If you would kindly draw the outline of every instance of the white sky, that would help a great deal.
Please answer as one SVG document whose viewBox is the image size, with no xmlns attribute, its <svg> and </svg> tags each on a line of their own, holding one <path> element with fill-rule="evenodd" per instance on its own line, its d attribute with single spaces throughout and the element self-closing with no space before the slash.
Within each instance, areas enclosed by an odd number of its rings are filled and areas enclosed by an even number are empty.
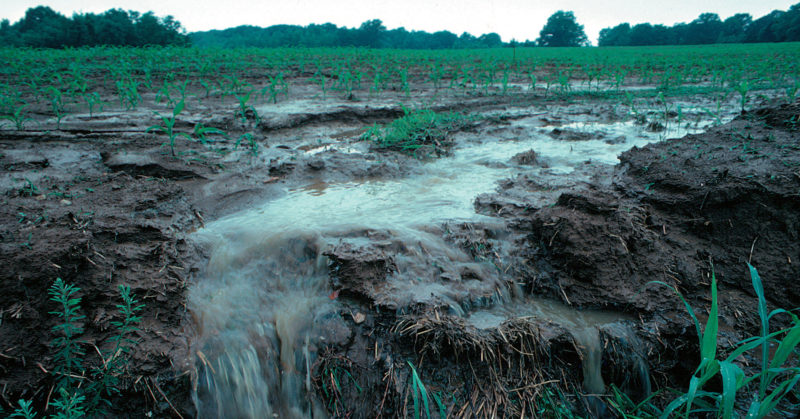
<svg viewBox="0 0 800 419">
<path fill-rule="evenodd" d="M 776 9 L 785 10 L 800 0 L 703 0 L 638 1 L 632 0 L 506 0 L 352 0 L 347 2 L 330 0 L 161 0 L 1 0 L 0 5 L 0 17 L 15 22 L 20 19 L 28 8 L 44 4 L 70 17 L 73 12 L 102 12 L 111 8 L 155 12 L 158 16 L 173 15 L 189 32 L 213 29 L 223 29 L 244 24 L 262 26 L 285 23 L 302 25 L 331 22 L 340 26 L 356 27 L 366 20 L 377 18 L 382 20 L 388 29 L 403 27 L 409 30 L 422 30 L 429 31 L 448 30 L 459 35 L 465 31 L 475 35 L 492 32 L 500 34 L 503 40 L 534 40 L 550 15 L 559 10 L 570 10 L 575 13 L 578 23 L 583 25 L 590 40 L 596 45 L 600 29 L 624 22 L 635 24 L 645 22 L 670 25 L 680 22 L 689 22 L 704 12 L 718 13 L 723 20 L 736 13 L 745 12 L 758 18 Z"/>
</svg>

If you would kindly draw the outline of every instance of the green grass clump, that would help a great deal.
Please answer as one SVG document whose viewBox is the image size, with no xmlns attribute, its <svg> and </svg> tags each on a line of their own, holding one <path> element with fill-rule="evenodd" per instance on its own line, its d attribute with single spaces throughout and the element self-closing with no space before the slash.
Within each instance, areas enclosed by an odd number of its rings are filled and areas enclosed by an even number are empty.
<svg viewBox="0 0 800 419">
<path fill-rule="evenodd" d="M 419 156 L 419 154 L 439 156 L 445 154 L 452 142 L 448 137 L 450 133 L 463 128 L 471 122 L 474 118 L 453 112 L 449 113 L 440 113 L 430 110 L 414 110 L 404 109 L 404 115 L 386 125 L 375 124 L 362 135 L 362 139 L 372 142 L 377 149 L 399 151 Z"/>
</svg>

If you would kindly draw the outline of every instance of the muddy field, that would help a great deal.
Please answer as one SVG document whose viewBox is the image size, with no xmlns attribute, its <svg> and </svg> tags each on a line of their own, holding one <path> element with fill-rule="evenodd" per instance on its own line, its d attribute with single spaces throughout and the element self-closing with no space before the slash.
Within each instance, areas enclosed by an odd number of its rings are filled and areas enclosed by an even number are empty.
<svg viewBox="0 0 800 419">
<path fill-rule="evenodd" d="M 720 287 L 720 342 L 732 343 L 758 332 L 757 310 L 746 262 L 760 271 L 770 308 L 800 307 L 800 133 L 800 105 L 779 105 L 768 90 L 741 115 L 734 97 L 723 105 L 718 123 L 702 109 L 717 106 L 702 94 L 674 99 L 684 109 L 679 116 L 653 101 L 636 115 L 615 101 L 596 97 L 439 93 L 420 85 L 411 97 L 399 92 L 318 98 L 301 80 L 276 104 L 261 104 L 242 120 L 230 98 L 191 99 L 175 128 L 189 133 L 198 121 L 229 133 L 207 144 L 178 137 L 172 155 L 165 136 L 147 130 L 170 110 L 147 96 L 135 112 L 109 107 L 91 115 L 81 110 L 58 121 L 37 109 L 27 130 L 0 129 L 0 263 L 5 266 L 0 275 L 0 403 L 8 413 L 20 398 L 32 399 L 41 411 L 52 406 L 54 317 L 48 289 L 58 276 L 81 289 L 82 343 L 88 365 L 96 365 L 118 319 L 118 285 L 127 284 L 144 307 L 121 389 L 112 406 L 113 416 L 198 417 L 413 417 L 415 383 L 425 383 L 432 410 L 454 417 L 541 416 L 543 409 L 566 405 L 581 415 L 611 415 L 606 403 L 611 383 L 638 400 L 663 387 L 685 388 L 699 361 L 695 328 L 676 294 L 653 280 L 677 286 L 703 319 L 708 305 L 712 266 Z M 360 137 L 369 126 L 403 116 L 402 104 L 474 115 L 469 125 L 448 137 L 447 155 L 436 159 L 375 150 Z"/>
</svg>

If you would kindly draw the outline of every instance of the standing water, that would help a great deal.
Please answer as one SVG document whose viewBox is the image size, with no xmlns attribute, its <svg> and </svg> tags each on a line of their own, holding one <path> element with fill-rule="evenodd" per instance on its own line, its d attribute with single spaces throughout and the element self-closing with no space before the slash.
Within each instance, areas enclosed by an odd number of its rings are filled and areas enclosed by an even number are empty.
<svg viewBox="0 0 800 419">
<path fill-rule="evenodd" d="M 380 232 L 381 236 L 404 244 L 404 257 L 396 257 L 397 270 L 389 278 L 399 304 L 432 295 L 456 308 L 462 297 L 436 276 L 430 265 L 466 266 L 475 262 L 429 229 L 449 220 L 502 222 L 473 212 L 473 200 L 479 194 L 491 192 L 499 180 L 515 175 L 522 169 L 510 163 L 511 156 L 532 149 L 549 164 L 549 169 L 524 168 L 538 177 L 566 176 L 586 160 L 615 165 L 619 152 L 660 139 L 654 134 L 646 134 L 632 124 L 592 125 L 591 130 L 605 130 L 612 138 L 624 136 L 627 140 L 610 144 L 597 140 L 564 143 L 539 132 L 514 141 L 462 138 L 452 156 L 425 164 L 420 174 L 401 179 L 337 184 L 289 191 L 283 197 L 210 223 L 194 236 L 210 253 L 208 265 L 189 291 L 189 308 L 197 320 L 198 334 L 194 347 L 198 372 L 195 399 L 199 417 L 325 417 L 324 408 L 315 404 L 311 386 L 312 364 L 318 347 L 344 326 L 337 312 L 337 302 L 329 299 L 328 262 L 323 252 L 342 242 L 371 240 L 366 232 Z M 570 324 L 575 336 L 585 348 L 598 348 L 596 323 L 610 319 L 586 317 L 571 310 L 536 304 L 539 315 Z M 584 364 L 587 390 L 602 392 L 603 383 L 599 371 L 599 352 L 588 350 Z M 477 291 L 487 296 L 502 290 L 502 281 L 482 279 Z M 474 313 L 475 321 L 492 321 Z"/>
</svg>

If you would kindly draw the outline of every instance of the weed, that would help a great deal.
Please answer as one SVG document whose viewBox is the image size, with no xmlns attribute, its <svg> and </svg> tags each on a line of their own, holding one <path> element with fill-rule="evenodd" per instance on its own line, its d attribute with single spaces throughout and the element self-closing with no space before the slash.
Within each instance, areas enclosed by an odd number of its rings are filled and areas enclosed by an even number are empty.
<svg viewBox="0 0 800 419">
<path fill-rule="evenodd" d="M 408 364 L 411 369 L 411 394 L 413 402 L 414 416 L 415 419 L 420 419 L 422 411 L 424 412 L 427 419 L 431 418 L 429 403 L 428 393 L 425 386 L 412 363 L 408 360 Z"/>
<path fill-rule="evenodd" d="M 55 365 L 52 372 L 56 379 L 56 389 L 58 397 L 52 402 L 55 412 L 50 418 L 69 419 L 91 415 L 106 416 L 105 408 L 111 405 L 107 397 L 118 393 L 119 377 L 125 368 L 130 348 L 137 343 L 130 337 L 138 330 L 136 326 L 141 320 L 138 314 L 144 307 L 132 295 L 129 287 L 123 286 L 118 287 L 123 304 L 117 305 L 122 317 L 122 321 L 111 321 L 117 332 L 111 339 L 113 345 L 110 350 L 99 352 L 102 358 L 99 366 L 90 369 L 88 375 L 84 369 L 84 359 L 85 353 L 77 337 L 84 332 L 80 322 L 86 317 L 79 314 L 81 298 L 76 296 L 80 289 L 58 278 L 48 290 L 50 300 L 58 305 L 59 309 L 49 313 L 58 317 L 59 323 L 52 329 L 58 336 L 50 343 L 56 351 L 54 358 Z M 19 406 L 10 417 L 34 418 L 36 413 L 31 406 L 31 401 L 19 400 Z"/>
<path fill-rule="evenodd" d="M 758 299 L 758 312 L 761 322 L 761 334 L 738 342 L 725 359 L 718 359 L 718 315 L 717 282 L 712 268 L 711 305 L 705 328 L 701 330 L 700 324 L 692 308 L 676 288 L 659 281 L 654 282 L 672 288 L 683 302 L 694 323 L 699 339 L 701 362 L 690 380 L 688 390 L 685 394 L 681 394 L 668 404 L 661 414 L 662 419 L 679 415 L 687 418 L 691 415 L 705 412 L 717 417 L 732 418 L 737 408 L 747 411 L 747 418 L 762 418 L 773 413 L 780 403 L 794 391 L 800 378 L 800 366 L 787 362 L 797 349 L 800 342 L 800 319 L 789 311 L 778 309 L 768 312 L 762 284 L 756 268 L 748 264 L 753 287 Z M 748 377 L 735 361 L 745 353 L 760 349 L 760 371 Z M 769 320 L 779 314 L 785 314 L 791 318 L 792 327 L 770 333 Z M 706 387 L 710 380 L 721 379 L 722 391 Z M 737 398 L 737 394 L 752 391 L 755 397 Z"/>
<path fill-rule="evenodd" d="M 428 148 L 431 154 L 439 155 L 443 154 L 448 146 L 448 134 L 465 126 L 472 121 L 471 117 L 456 113 L 438 113 L 431 110 L 410 110 L 404 107 L 404 115 L 387 125 L 383 126 L 377 124 L 368 129 L 362 136 L 363 140 L 371 141 L 379 149 L 400 151 L 415 154 L 422 148 Z"/>
</svg>

